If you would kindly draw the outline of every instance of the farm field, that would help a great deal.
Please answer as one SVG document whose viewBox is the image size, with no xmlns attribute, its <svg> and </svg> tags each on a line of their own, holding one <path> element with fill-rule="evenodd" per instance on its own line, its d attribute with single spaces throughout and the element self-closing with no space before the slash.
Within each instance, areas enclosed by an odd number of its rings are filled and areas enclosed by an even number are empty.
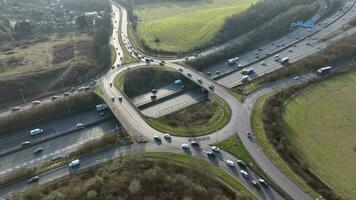
<svg viewBox="0 0 356 200">
<path fill-rule="evenodd" d="M 211 41 L 222 26 L 225 18 L 232 15 L 243 11 L 259 0 L 199 0 L 195 1 L 171 2 L 164 2 L 148 4 L 142 4 L 137 6 L 134 12 L 138 17 L 137 34 L 140 39 L 144 40 L 146 44 L 152 49 L 161 50 L 169 52 L 185 52 L 194 50 L 207 44 Z"/>
<path fill-rule="evenodd" d="M 356 186 L 356 175 L 355 171 L 356 165 L 356 134 L 355 130 L 356 126 L 356 72 L 336 76 L 324 81 L 312 85 L 308 87 L 287 102 L 282 111 L 282 116 L 286 126 L 286 135 L 288 140 L 299 159 L 304 161 L 305 163 L 318 177 L 332 188 L 345 199 L 355 199 L 356 195 L 355 184 Z"/>
</svg>

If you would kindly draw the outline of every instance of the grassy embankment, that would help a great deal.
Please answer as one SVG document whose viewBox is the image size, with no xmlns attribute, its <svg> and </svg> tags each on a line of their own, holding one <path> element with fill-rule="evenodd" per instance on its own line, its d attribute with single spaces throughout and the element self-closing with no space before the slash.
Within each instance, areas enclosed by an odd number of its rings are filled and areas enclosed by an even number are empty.
<svg viewBox="0 0 356 200">
<path fill-rule="evenodd" d="M 14 199 L 40 199 L 47 197 L 51 197 L 55 199 L 63 197 L 67 199 L 96 199 L 99 197 L 109 199 L 119 198 L 120 199 L 140 199 L 153 197 L 149 199 L 196 199 L 200 198 L 207 199 L 247 199 L 258 199 L 240 183 L 230 176 L 227 173 L 206 161 L 195 159 L 189 156 L 183 155 L 160 153 L 149 153 L 144 156 L 140 155 L 127 156 L 118 158 L 88 169 L 73 176 L 64 178 L 58 181 L 53 182 L 40 187 L 35 187 L 24 193 L 15 195 Z"/>
<path fill-rule="evenodd" d="M 186 52 L 206 46 L 215 36 L 222 26 L 226 17 L 239 13 L 245 10 L 258 0 L 215 0 L 211 1 L 184 1 L 164 2 L 138 5 L 134 11 L 134 12 L 138 17 L 137 33 L 138 37 L 144 41 L 146 45 L 152 49 L 161 50 L 168 52 Z"/>
<path fill-rule="evenodd" d="M 181 110 L 168 115 L 157 119 L 151 118 L 147 118 L 147 123 L 154 128 L 161 132 L 171 133 L 172 135 L 188 137 L 187 136 L 193 137 L 205 135 L 212 133 L 224 127 L 229 121 L 231 117 L 231 112 L 230 108 L 226 102 L 218 96 L 214 95 L 209 95 L 209 100 L 205 102 L 196 104 L 188 107 Z"/>
<path fill-rule="evenodd" d="M 355 135 L 356 111 L 355 101 L 356 97 L 356 72 L 336 76 L 326 80 L 309 86 L 292 98 L 284 105 L 282 113 L 283 120 L 285 124 L 286 138 L 291 145 L 296 157 L 304 162 L 307 167 L 325 183 L 339 194 L 346 199 L 351 199 L 356 196 L 356 192 L 354 188 L 356 184 L 356 176 L 355 172 L 356 162 L 356 139 Z"/>
</svg>

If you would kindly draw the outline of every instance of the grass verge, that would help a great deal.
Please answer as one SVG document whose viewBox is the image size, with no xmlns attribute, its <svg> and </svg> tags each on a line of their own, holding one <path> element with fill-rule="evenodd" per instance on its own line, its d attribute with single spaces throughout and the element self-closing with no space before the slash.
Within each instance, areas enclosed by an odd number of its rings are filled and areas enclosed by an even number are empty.
<svg viewBox="0 0 356 200">
<path fill-rule="evenodd" d="M 310 195 L 311 197 L 316 198 L 321 196 L 313 190 L 301 177 L 299 177 L 279 155 L 272 144 L 269 141 L 266 134 L 265 135 L 264 127 L 262 119 L 262 114 L 264 105 L 269 97 L 273 96 L 273 93 L 271 93 L 261 97 L 256 103 L 253 110 L 251 122 L 252 129 L 255 136 L 265 154 L 271 159 L 278 169 L 288 177 L 295 183 L 304 191 Z"/>
<path fill-rule="evenodd" d="M 226 102 L 218 96 L 209 94 L 209 99 L 217 106 L 213 110 L 213 116 L 209 119 L 207 123 L 196 126 L 188 126 L 184 125 L 172 126 L 166 121 L 162 119 L 147 118 L 146 121 L 152 127 L 161 132 L 165 132 L 177 136 L 185 136 L 183 137 L 189 136 L 193 137 L 205 135 L 212 133 L 224 127 L 229 121 L 231 117 L 231 112 L 230 108 Z"/>
</svg>

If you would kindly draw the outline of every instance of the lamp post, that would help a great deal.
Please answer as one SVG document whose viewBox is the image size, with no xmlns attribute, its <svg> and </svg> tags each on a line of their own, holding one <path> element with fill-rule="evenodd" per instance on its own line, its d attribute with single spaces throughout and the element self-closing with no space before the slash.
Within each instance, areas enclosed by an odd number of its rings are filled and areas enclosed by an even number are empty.
<svg viewBox="0 0 356 200">
<path fill-rule="evenodd" d="M 24 96 L 23 91 L 22 89 L 19 89 L 19 91 L 21 95 L 22 99 L 25 105 L 26 101 L 26 100 Z"/>
</svg>

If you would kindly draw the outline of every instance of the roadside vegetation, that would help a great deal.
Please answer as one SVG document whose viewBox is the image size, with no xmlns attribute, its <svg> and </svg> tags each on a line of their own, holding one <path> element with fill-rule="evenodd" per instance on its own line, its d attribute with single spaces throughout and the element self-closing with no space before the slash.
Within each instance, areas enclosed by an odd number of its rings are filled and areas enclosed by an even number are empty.
<svg viewBox="0 0 356 200">
<path fill-rule="evenodd" d="M 31 109 L 19 111 L 0 117 L 0 134 L 6 134 L 13 131 L 25 128 L 32 125 L 62 117 L 72 113 L 80 111 L 93 107 L 102 101 L 94 92 L 81 92 L 83 93 L 78 93 L 65 97 L 62 96 L 55 100 L 47 103 L 43 102 L 42 104 L 34 106 Z"/>
<path fill-rule="evenodd" d="M 136 156 L 128 156 L 119 158 L 89 169 L 67 178 L 51 183 L 39 187 L 35 187 L 23 193 L 18 193 L 11 199 L 59 199 L 63 198 L 68 199 L 104 199 L 128 199 L 132 200 L 139 199 L 202 199 L 245 199 L 253 196 L 245 190 L 241 184 L 235 180 L 231 181 L 234 185 L 242 188 L 243 190 L 231 187 L 221 182 L 219 175 L 207 175 L 206 170 L 202 172 L 192 167 L 183 166 L 178 162 L 173 159 L 167 160 L 154 154 L 148 157 Z M 207 162 L 204 165 L 208 164 L 209 168 L 217 172 L 222 173 L 218 168 Z M 193 158 L 185 158 L 189 156 L 178 156 L 186 161 L 188 160 L 192 163 Z M 179 157 L 174 154 L 168 154 L 172 157 Z M 200 162 L 194 166 L 201 166 Z M 166 154 L 157 154 L 163 156 Z"/>
<path fill-rule="evenodd" d="M 299 176 L 300 176 L 315 190 L 327 199 L 348 199 L 354 197 L 354 191 L 351 185 L 354 185 L 356 180 L 352 172 L 349 173 L 348 168 L 353 166 L 354 144 L 354 139 L 353 132 L 349 130 L 353 125 L 344 125 L 351 122 L 353 119 L 352 109 L 354 108 L 352 99 L 356 74 L 355 67 L 337 72 L 334 76 L 325 80 L 321 78 L 280 91 L 268 99 L 264 106 L 262 115 L 264 130 L 269 140 L 273 145 L 279 154 Z M 338 173 L 342 167 L 343 173 Z"/>
<path fill-rule="evenodd" d="M 354 127 L 356 108 L 355 104 L 356 82 L 356 72 L 352 71 L 341 75 L 337 75 L 327 80 L 312 85 L 302 90 L 295 96 L 287 100 L 286 104 L 281 107 L 281 116 L 283 123 L 283 129 L 285 137 L 295 158 L 301 161 L 304 168 L 306 168 L 345 199 L 351 199 L 356 196 L 356 191 L 353 189 L 356 184 L 356 175 L 353 170 L 356 165 L 356 135 L 354 131 Z M 339 172 L 342 168 L 342 173 Z"/>
<path fill-rule="evenodd" d="M 221 129 L 228 123 L 231 117 L 231 111 L 228 105 L 224 100 L 219 97 L 215 95 L 209 95 L 209 100 L 188 107 L 181 110 L 156 119 L 154 118 L 147 118 L 146 120 L 149 125 L 161 132 L 168 133 L 176 136 L 189 137 L 195 137 L 209 134 Z"/>
<path fill-rule="evenodd" d="M 282 173 L 283 173 L 312 197 L 317 199 L 320 195 L 313 190 L 304 179 L 299 176 L 293 170 L 280 156 L 266 134 L 264 128 L 263 117 L 263 108 L 267 101 L 269 97 L 273 96 L 274 92 L 261 97 L 256 103 L 253 110 L 251 121 L 252 130 L 258 142 L 262 149 L 265 153 L 273 162 Z"/>
<path fill-rule="evenodd" d="M 187 88 L 190 88 L 194 86 L 192 82 L 180 73 L 174 70 L 160 66 L 145 66 L 140 68 L 129 69 L 119 74 L 115 79 L 114 83 L 115 87 L 125 92 L 125 94 L 131 98 L 147 93 L 152 91 L 152 89 L 157 89 L 170 84 L 174 84 L 174 80 L 182 80 L 183 85 Z"/>
<path fill-rule="evenodd" d="M 0 93 L 5 95 L 0 95 L 0 105 L 5 107 L 11 104 L 17 104 L 21 102 L 21 90 L 26 100 L 30 100 L 49 95 L 70 87 L 85 83 L 95 78 L 111 64 L 111 58 L 110 49 L 108 43 L 111 32 L 111 25 L 110 8 L 103 5 L 109 1 L 88 0 L 90 1 L 76 1 L 75 5 L 86 4 L 82 10 L 66 1 L 63 8 L 59 4 L 59 2 L 51 4 L 47 1 L 41 0 L 37 1 L 31 0 L 20 0 L 15 2 L 7 2 L 5 6 L 0 6 L 6 8 L 2 16 L 6 19 L 0 18 L 0 23 L 14 18 L 16 22 L 14 30 L 10 28 L 10 34 L 14 34 L 10 39 L 6 40 L 0 41 Z M 63 11 L 63 16 L 56 13 L 58 9 L 69 9 L 72 14 L 70 15 Z M 84 11 L 94 11 L 90 18 Z M 42 17 L 36 16 L 32 13 L 41 13 Z M 16 33 L 17 28 L 21 33 Z"/>
</svg>

